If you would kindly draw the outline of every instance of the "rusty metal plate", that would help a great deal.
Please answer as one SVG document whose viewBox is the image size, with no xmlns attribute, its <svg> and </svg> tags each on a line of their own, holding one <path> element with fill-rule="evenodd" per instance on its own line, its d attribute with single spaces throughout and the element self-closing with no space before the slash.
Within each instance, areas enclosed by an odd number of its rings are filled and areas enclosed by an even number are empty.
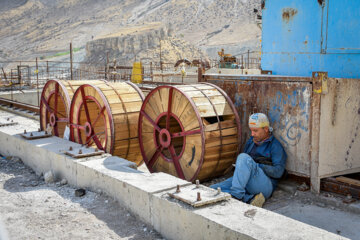
<svg viewBox="0 0 360 240">
<path fill-rule="evenodd" d="M 104 150 L 98 150 L 97 148 L 93 148 L 87 147 L 83 146 L 85 147 L 76 148 L 72 149 L 72 148 L 66 151 L 65 150 L 65 154 L 75 158 L 81 158 L 94 156 L 101 155 L 106 152 L 102 151 Z"/>
<path fill-rule="evenodd" d="M 251 114 L 257 112 L 265 113 L 269 118 L 271 125 L 274 129 L 274 135 L 283 145 L 288 156 L 287 163 L 287 170 L 292 173 L 303 176 L 310 176 L 310 165 L 309 156 L 311 141 L 310 133 L 311 107 L 312 85 L 307 78 L 264 75 L 258 76 L 236 76 L 206 75 L 206 81 L 217 85 L 223 89 L 229 96 L 233 102 L 239 114 L 242 132 L 242 146 L 251 137 L 248 125 L 248 119 Z"/>
<path fill-rule="evenodd" d="M 174 191 L 168 193 L 169 196 L 173 198 L 177 199 L 190 205 L 194 207 L 198 207 L 218 202 L 230 199 L 231 195 L 211 188 L 200 185 L 199 186 L 192 184 L 192 185 L 181 187 L 179 192 L 176 191 L 178 190 L 172 190 Z"/>
<path fill-rule="evenodd" d="M 24 131 L 24 133 L 20 135 L 26 139 L 31 140 L 50 137 L 53 135 L 50 133 L 45 132 L 47 131 L 40 131 L 28 132 Z"/>
</svg>

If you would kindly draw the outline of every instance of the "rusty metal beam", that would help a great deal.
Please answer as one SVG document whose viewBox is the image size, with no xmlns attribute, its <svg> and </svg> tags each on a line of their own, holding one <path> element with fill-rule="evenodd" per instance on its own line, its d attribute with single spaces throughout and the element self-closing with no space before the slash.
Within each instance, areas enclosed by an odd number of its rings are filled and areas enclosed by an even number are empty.
<svg viewBox="0 0 360 240">
<path fill-rule="evenodd" d="M 207 81 L 214 81 L 218 80 L 225 81 L 232 81 L 236 80 L 249 81 L 271 81 L 292 82 L 312 82 L 314 78 L 308 77 L 287 76 L 273 75 L 266 74 L 258 75 L 224 75 L 222 76 L 216 73 L 214 74 L 206 74 L 206 72 L 203 76 L 206 82 Z"/>
<path fill-rule="evenodd" d="M 26 110 L 39 114 L 39 107 L 32 105 L 24 103 L 22 103 L 18 102 L 3 98 L 0 98 L 0 104 L 9 105 L 7 106 L 14 107 Z"/>
</svg>

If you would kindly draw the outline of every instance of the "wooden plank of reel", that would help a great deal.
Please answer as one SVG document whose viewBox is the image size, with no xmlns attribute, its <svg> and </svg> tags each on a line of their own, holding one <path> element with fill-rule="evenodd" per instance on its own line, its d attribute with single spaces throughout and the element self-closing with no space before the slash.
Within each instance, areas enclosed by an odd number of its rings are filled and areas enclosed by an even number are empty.
<svg viewBox="0 0 360 240">
<path fill-rule="evenodd" d="M 141 108 L 139 119 L 139 140 L 142 156 L 150 172 L 165 172 L 183 179 L 191 181 L 208 179 L 223 174 L 235 160 L 239 150 L 239 142 L 241 138 L 241 132 L 238 114 L 229 97 L 218 87 L 208 83 L 203 84 L 170 86 L 160 86 L 149 92 Z"/>
</svg>

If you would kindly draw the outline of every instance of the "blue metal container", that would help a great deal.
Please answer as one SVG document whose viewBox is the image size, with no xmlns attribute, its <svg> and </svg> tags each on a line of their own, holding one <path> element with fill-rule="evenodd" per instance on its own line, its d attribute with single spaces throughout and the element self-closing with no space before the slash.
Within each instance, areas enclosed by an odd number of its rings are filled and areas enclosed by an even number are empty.
<svg viewBox="0 0 360 240">
<path fill-rule="evenodd" d="M 262 13 L 263 17 L 262 30 L 262 58 L 261 63 L 262 69 L 272 71 L 272 74 L 279 75 L 304 76 L 311 76 L 312 72 L 328 72 L 328 77 L 345 78 L 360 78 L 360 0 L 346 0 L 342 1 L 334 0 L 298 0 L 294 1 L 284 0 L 265 0 L 263 6 Z"/>
</svg>

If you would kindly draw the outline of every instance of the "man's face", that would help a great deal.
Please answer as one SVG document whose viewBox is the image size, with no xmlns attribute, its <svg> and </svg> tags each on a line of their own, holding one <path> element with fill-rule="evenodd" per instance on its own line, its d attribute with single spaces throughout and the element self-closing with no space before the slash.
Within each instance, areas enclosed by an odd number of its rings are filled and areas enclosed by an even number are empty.
<svg viewBox="0 0 360 240">
<path fill-rule="evenodd" d="M 269 137 L 269 131 L 268 127 L 265 127 L 261 128 L 250 128 L 251 132 L 251 137 L 252 135 L 255 142 L 260 142 L 264 140 Z"/>
</svg>

